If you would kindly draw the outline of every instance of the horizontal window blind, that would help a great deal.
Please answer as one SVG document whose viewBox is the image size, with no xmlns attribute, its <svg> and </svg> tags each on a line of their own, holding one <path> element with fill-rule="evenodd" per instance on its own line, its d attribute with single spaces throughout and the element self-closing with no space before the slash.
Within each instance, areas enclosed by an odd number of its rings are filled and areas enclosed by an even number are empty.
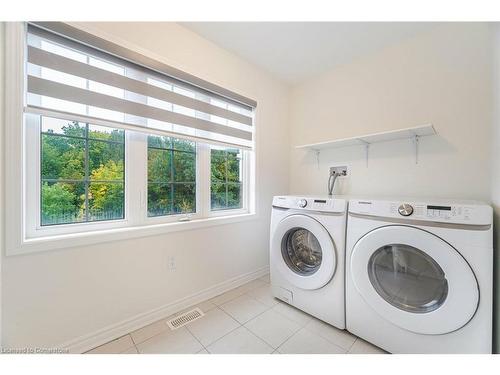
<svg viewBox="0 0 500 375">
<path fill-rule="evenodd" d="M 27 89 L 26 112 L 73 121 L 80 121 L 151 133 L 161 134 L 252 149 L 254 138 L 254 111 L 256 102 L 181 72 L 180 78 L 166 74 L 170 69 L 175 73 L 174 69 L 117 45 L 82 32 L 65 24 L 49 23 L 64 31 L 71 31 L 68 36 L 29 23 L 27 39 Z M 104 51 L 104 47 L 113 52 Z M 94 41 L 96 45 L 88 45 Z M 144 65 L 149 62 L 150 67 Z M 78 40 L 79 35 L 83 41 Z"/>
</svg>

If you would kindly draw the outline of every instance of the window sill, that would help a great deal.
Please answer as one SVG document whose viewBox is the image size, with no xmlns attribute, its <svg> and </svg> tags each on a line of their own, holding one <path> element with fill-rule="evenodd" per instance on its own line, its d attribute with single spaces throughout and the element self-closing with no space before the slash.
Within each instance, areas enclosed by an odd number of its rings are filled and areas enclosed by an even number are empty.
<svg viewBox="0 0 500 375">
<path fill-rule="evenodd" d="M 7 248 L 6 256 L 17 255 L 67 248 L 97 244 L 128 239 L 161 235 L 175 232 L 192 230 L 214 226 L 231 224 L 246 221 L 257 220 L 257 213 L 245 213 L 226 216 L 222 216 L 191 220 L 158 224 L 125 227 L 103 230 L 98 230 L 86 232 L 36 238 L 28 239 L 24 239 L 18 246 Z"/>
</svg>

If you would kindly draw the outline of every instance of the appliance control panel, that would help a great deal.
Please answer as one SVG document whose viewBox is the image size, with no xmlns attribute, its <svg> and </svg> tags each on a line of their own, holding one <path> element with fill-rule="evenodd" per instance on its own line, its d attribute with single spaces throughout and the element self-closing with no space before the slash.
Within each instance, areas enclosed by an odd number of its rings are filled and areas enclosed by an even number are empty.
<svg viewBox="0 0 500 375">
<path fill-rule="evenodd" d="M 481 225 L 491 225 L 492 221 L 492 210 L 490 206 L 484 204 L 472 203 L 444 203 L 405 201 L 351 200 L 349 202 L 349 212 L 365 215 L 412 220 L 460 224 Z"/>
<path fill-rule="evenodd" d="M 273 199 L 273 207 L 280 208 L 295 209 L 307 211 L 330 212 L 346 212 L 347 203 L 346 200 L 342 199 L 315 197 L 287 196 L 275 196 Z"/>
</svg>

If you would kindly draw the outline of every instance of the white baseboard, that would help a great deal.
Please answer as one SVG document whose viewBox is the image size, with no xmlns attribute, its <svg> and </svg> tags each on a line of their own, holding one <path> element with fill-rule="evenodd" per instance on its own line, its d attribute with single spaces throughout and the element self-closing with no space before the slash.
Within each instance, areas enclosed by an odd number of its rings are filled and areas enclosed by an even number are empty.
<svg viewBox="0 0 500 375">
<path fill-rule="evenodd" d="M 147 312 L 139 314 L 133 317 L 91 333 L 66 342 L 55 347 L 68 349 L 70 353 L 82 353 L 127 334 L 146 325 L 167 317 L 191 306 L 209 299 L 265 275 L 269 272 L 269 266 L 265 266 L 255 271 L 238 276 L 198 292 L 186 297 Z"/>
</svg>

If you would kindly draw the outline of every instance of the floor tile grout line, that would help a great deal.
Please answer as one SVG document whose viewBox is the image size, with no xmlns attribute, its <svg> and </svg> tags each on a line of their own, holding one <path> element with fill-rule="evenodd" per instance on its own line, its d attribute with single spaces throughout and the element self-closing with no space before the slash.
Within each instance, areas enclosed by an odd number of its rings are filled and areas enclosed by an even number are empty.
<svg viewBox="0 0 500 375">
<path fill-rule="evenodd" d="M 120 354 L 133 347 L 135 347 L 135 343 L 133 339 L 131 334 L 129 332 L 128 334 L 123 336 L 123 337 L 128 336 L 130 337 L 130 341 L 132 342 L 132 346 L 128 348 L 124 351 L 120 353 Z"/>
<path fill-rule="evenodd" d="M 239 324 L 239 326 L 233 329 L 222 336 L 208 345 L 206 346 L 209 346 L 217 342 L 236 330 L 237 329 L 241 327 L 243 327 L 246 329 L 261 340 L 263 341 L 270 346 L 274 348 L 274 347 L 262 338 L 257 335 L 254 333 L 247 327 L 244 325 L 273 308 L 271 307 L 266 306 L 268 305 L 264 305 L 269 308 L 268 309 L 258 314 L 251 319 L 244 323 L 243 324 L 238 321 L 231 315 L 220 307 L 219 306 L 215 307 L 218 308 L 223 312 L 228 315 Z M 207 351 L 209 350 L 206 347 Z"/>
<path fill-rule="evenodd" d="M 346 349 L 328 340 L 317 333 L 311 331 L 304 326 L 304 327 L 301 328 L 284 341 L 276 350 L 277 350 L 301 331 L 303 330 L 307 330 L 308 332 L 313 334 L 317 336 L 326 341 L 332 345 L 342 350 L 345 353 L 337 353 L 340 354 L 346 354 L 349 352 Z M 279 352 L 282 354 L 284 353 Z"/>
<path fill-rule="evenodd" d="M 220 305 L 214 302 L 210 302 L 213 304 L 218 307 L 222 306 L 222 305 L 235 300 L 236 299 L 244 295 L 246 295 L 251 291 L 257 289 L 261 287 L 265 287 L 264 286 L 263 284 L 262 286 L 253 288 L 243 292 L 242 294 L 237 295 L 222 303 Z M 231 289 L 223 293 L 208 300 L 206 301 L 211 301 L 216 298 L 232 291 L 242 287 L 243 285 L 247 285 L 245 284 L 243 284 L 238 287 Z"/>
<path fill-rule="evenodd" d="M 239 326 L 233 329 L 222 336 L 209 344 L 208 346 L 207 344 L 206 350 L 211 354 L 213 354 L 209 351 L 208 347 L 216 343 L 233 332 L 241 327 L 243 327 L 244 326 L 240 324 Z"/>
<path fill-rule="evenodd" d="M 309 318 L 309 320 L 302 326 L 300 327 L 302 328 L 304 327 L 312 321 L 315 317 L 295 307 L 284 302 L 280 302 L 282 301 L 278 302 L 274 307 L 273 305 L 273 309 L 280 304 L 284 304 L 284 305 L 292 308 L 297 310 L 302 313 L 308 316 Z M 299 325 L 302 324 L 292 319 L 283 313 L 277 310 L 275 312 L 293 322 Z"/>
<path fill-rule="evenodd" d="M 238 289 L 248 284 L 257 280 L 259 278 L 248 281 L 247 283 L 238 286 L 234 288 L 228 290 L 206 301 L 211 301 L 216 298 L 230 292 Z M 256 287 L 252 288 L 247 291 L 242 292 L 242 294 L 238 295 L 231 299 L 222 303 L 223 304 L 231 301 L 237 298 L 242 295 L 247 293 L 252 290 L 259 288 L 259 287 Z M 217 306 L 219 306 L 219 305 L 213 302 L 211 302 Z M 259 286 L 262 287 L 265 285 L 261 285 L 263 286 Z"/>
<path fill-rule="evenodd" d="M 90 352 L 96 349 L 109 344 L 113 342 L 117 341 L 129 335 L 134 346 L 135 344 L 131 336 L 130 337 L 130 333 L 127 333 L 117 338 L 100 345 L 95 347 L 88 350 L 81 354 L 92 354 Z M 125 351 L 131 348 L 132 347 L 128 347 L 128 348 L 123 351 Z M 123 352 L 121 352 L 117 354 L 121 354 Z"/>
<path fill-rule="evenodd" d="M 275 307 L 276 307 L 276 305 L 272 306 L 266 305 L 267 304 L 261 302 L 256 298 L 251 295 L 248 295 L 248 297 L 258 302 L 266 307 L 267 308 L 263 311 L 259 313 L 244 323 L 241 323 L 241 325 L 244 325 L 253 320 L 259 316 L 272 309 Z M 232 318 L 236 320 L 232 315 L 221 307 L 220 309 L 231 316 Z M 282 302 L 277 302 L 280 303 Z"/>
<path fill-rule="evenodd" d="M 229 315 L 235 320 L 242 325 L 244 325 L 252 320 L 266 312 L 275 307 L 276 306 L 270 307 L 257 300 L 251 296 L 248 297 L 258 302 L 267 308 L 263 311 L 254 316 L 250 319 L 247 321 L 243 323 L 239 322 L 231 313 L 223 309 L 221 305 L 219 308 L 227 314 Z"/>
<path fill-rule="evenodd" d="M 206 348 L 208 352 L 208 347 L 217 342 L 231 333 L 237 329 L 243 326 L 243 325 L 239 323 L 239 322 L 235 320 L 239 325 L 239 326 L 232 329 L 228 332 L 219 338 L 215 340 L 209 344 L 208 344 Z M 234 320 L 232 317 L 231 318 Z"/>
<path fill-rule="evenodd" d="M 354 341 L 349 348 L 347 352 L 348 354 L 350 351 L 351 350 L 358 339 L 358 337 L 356 337 Z"/>
<path fill-rule="evenodd" d="M 263 311 L 260 313 L 259 313 L 246 322 L 242 324 L 244 326 L 251 321 L 252 321 L 261 315 L 267 312 L 273 308 L 274 307 L 269 307 L 266 305 L 264 305 L 268 308 L 267 309 Z"/>
<path fill-rule="evenodd" d="M 188 327 L 188 330 L 200 343 L 208 352 L 208 349 L 206 348 L 209 346 L 218 341 L 232 332 L 237 329 L 241 326 L 243 326 L 243 325 L 229 314 L 222 309 L 218 306 L 215 308 L 220 310 L 227 315 L 239 325 L 239 326 L 235 328 L 225 334 L 211 343 L 207 345 L 207 347 L 205 347 L 198 339 L 195 335 L 195 334 L 190 331 Z M 187 327 L 189 325 L 186 325 L 186 329 Z"/>
<path fill-rule="evenodd" d="M 160 319 L 154 322 L 144 326 L 140 328 L 129 333 L 129 334 L 131 337 L 132 341 L 136 346 L 141 344 L 165 332 L 169 330 L 172 331 L 168 325 L 167 325 L 166 321 L 171 315 L 168 316 Z M 166 328 L 167 329 L 163 330 L 140 342 L 135 342 L 134 337 L 133 339 L 132 332 L 134 332 L 140 330 L 150 325 L 158 323 L 158 322 L 162 322 L 165 324 Z"/>
<path fill-rule="evenodd" d="M 268 354 L 271 354 L 278 349 L 275 348 L 264 340 L 264 339 L 258 336 L 258 335 L 253 332 L 248 328 L 243 325 L 241 326 L 246 329 L 249 333 L 257 338 L 265 344 L 269 346 L 269 347 L 273 349 L 274 350 L 270 353 L 266 353 Z"/>
<path fill-rule="evenodd" d="M 299 332 L 305 327 L 300 327 L 299 329 L 295 331 L 279 345 L 278 346 L 276 349 L 277 350 L 288 341 Z M 279 352 L 282 354 L 284 353 Z"/>
<path fill-rule="evenodd" d="M 305 328 L 310 332 L 320 336 L 321 337 L 332 344 L 342 348 L 344 350 L 345 350 L 349 351 L 357 340 L 359 338 L 348 331 L 344 329 L 341 329 L 336 327 L 317 318 L 314 318 L 338 330 L 346 333 L 353 336 L 354 340 L 352 344 L 350 344 L 348 349 L 346 349 L 342 347 L 337 343 L 327 337 L 326 337 L 319 333 L 314 331 L 309 328 L 307 328 L 308 326 L 313 320 L 307 323 L 304 327 Z"/>
<path fill-rule="evenodd" d="M 280 302 L 280 301 L 276 299 L 277 301 L 278 302 L 271 306 L 270 306 L 267 304 L 259 300 L 253 296 L 251 295 L 247 295 L 251 298 L 264 305 L 270 309 L 271 309 L 277 306 L 279 304 L 283 302 Z"/>
<path fill-rule="evenodd" d="M 188 332 L 202 347 L 205 350 L 210 354 L 211 354 L 205 346 L 194 334 L 190 329 L 189 331 L 188 325 L 189 325 L 188 323 L 185 327 Z M 199 351 L 196 353 L 195 353 L 196 355 Z"/>
</svg>

